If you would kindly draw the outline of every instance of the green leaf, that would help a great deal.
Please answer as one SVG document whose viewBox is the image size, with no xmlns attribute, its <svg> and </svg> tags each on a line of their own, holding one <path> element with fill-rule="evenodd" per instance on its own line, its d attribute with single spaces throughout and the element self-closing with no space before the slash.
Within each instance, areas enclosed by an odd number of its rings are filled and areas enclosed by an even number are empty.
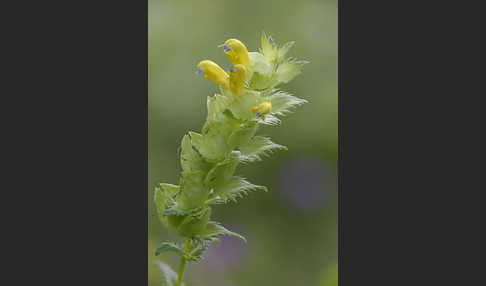
<svg viewBox="0 0 486 286">
<path fill-rule="evenodd" d="M 206 206 L 202 206 L 191 209 L 181 209 L 178 203 L 176 203 L 174 204 L 168 208 L 163 212 L 163 216 L 167 216 L 171 215 L 180 216 L 197 215 L 201 213 L 205 207 Z"/>
<path fill-rule="evenodd" d="M 290 49 L 295 43 L 296 42 L 292 41 L 287 43 L 286 43 L 281 47 L 277 49 L 277 62 L 280 62 L 284 60 L 286 55 Z"/>
<path fill-rule="evenodd" d="M 255 185 L 247 181 L 243 178 L 235 176 L 229 181 L 225 184 L 217 187 L 215 189 L 214 197 L 207 201 L 208 204 L 224 204 L 231 201 L 236 202 L 236 198 L 241 198 L 247 195 L 250 191 L 261 190 L 266 192 L 267 188 L 263 186 Z"/>
<path fill-rule="evenodd" d="M 252 107 L 257 106 L 265 100 L 263 98 L 258 91 L 243 90 L 239 96 L 235 96 L 232 100 L 228 106 L 234 116 L 239 119 L 244 120 L 252 120 L 256 118 L 252 110 Z"/>
<path fill-rule="evenodd" d="M 211 213 L 211 208 L 208 206 L 204 206 L 201 211 L 187 216 L 185 217 L 177 229 L 177 234 L 183 237 L 190 238 L 200 233 L 204 230 L 209 220 Z"/>
<path fill-rule="evenodd" d="M 162 278 L 162 282 L 161 286 L 176 286 L 178 278 L 178 274 L 168 265 L 165 263 L 159 261 L 157 264 L 160 270 L 161 270 Z M 183 282 L 182 285 L 186 285 Z"/>
<path fill-rule="evenodd" d="M 278 82 L 285 83 L 287 83 L 292 80 L 295 76 L 299 75 L 302 71 L 303 65 L 309 63 L 306 61 L 298 61 L 293 59 L 289 59 L 284 61 L 278 65 L 276 73 Z"/>
<path fill-rule="evenodd" d="M 221 236 L 233 236 L 238 238 L 246 243 L 246 239 L 242 236 L 234 232 L 228 230 L 216 222 L 210 221 L 206 226 L 203 232 L 193 237 L 191 240 L 190 248 L 186 253 L 184 257 L 190 261 L 198 261 L 203 259 L 202 255 L 205 250 L 209 247 L 211 243 L 218 243 Z"/>
<path fill-rule="evenodd" d="M 211 122 L 206 122 L 203 128 L 203 134 L 198 137 L 193 137 L 197 139 L 193 141 L 195 147 L 200 153 L 207 161 L 214 162 L 222 160 L 229 151 L 230 151 L 227 144 L 227 138 L 231 131 L 231 125 L 229 125 L 223 121 L 213 121 Z"/>
<path fill-rule="evenodd" d="M 166 252 L 174 252 L 181 256 L 182 256 L 185 254 L 181 246 L 177 245 L 176 243 L 170 242 L 164 242 L 160 244 L 155 251 L 155 255 L 157 256 L 161 253 Z"/>
<path fill-rule="evenodd" d="M 181 172 L 181 189 L 180 193 L 177 197 L 177 201 L 181 209 L 188 210 L 193 209 L 202 205 L 207 198 L 209 194 L 209 188 L 205 187 L 203 183 L 206 172 L 199 171 L 197 172 Z"/>
<path fill-rule="evenodd" d="M 239 162 L 240 152 L 232 152 L 229 157 L 222 162 L 215 165 L 208 173 L 205 179 L 205 184 L 210 188 L 216 187 L 225 183 L 229 181 L 232 177 L 234 173 Z"/>
<path fill-rule="evenodd" d="M 190 261 L 198 261 L 202 259 L 203 259 L 202 255 L 205 250 L 210 246 L 210 241 L 205 240 L 200 238 L 199 239 L 195 238 L 193 238 L 192 240 L 191 238 L 191 243 L 189 251 L 186 254 L 186 259 Z"/>
<path fill-rule="evenodd" d="M 258 52 L 249 52 L 250 64 L 250 71 L 252 72 L 256 72 L 262 75 L 267 76 L 271 76 L 271 75 L 273 71 L 273 64 L 262 54 Z"/>
<path fill-rule="evenodd" d="M 224 139 L 224 133 L 212 129 L 216 129 L 220 126 L 225 125 L 218 121 L 210 123 L 206 122 L 204 129 L 208 135 L 205 136 L 201 134 L 194 132 L 190 131 L 189 134 L 191 137 L 193 146 L 197 149 L 199 153 L 204 159 L 204 160 L 209 162 L 213 161 L 218 160 L 218 158 L 224 155 L 224 151 L 217 148 L 226 148 L 227 145 Z M 210 169 L 206 169 L 207 172 Z"/>
<path fill-rule="evenodd" d="M 241 156 L 241 160 L 248 162 L 257 161 L 261 161 L 264 156 L 269 156 L 274 152 L 278 150 L 287 150 L 287 147 L 272 142 L 269 138 L 260 136 L 254 136 L 247 145 L 240 147 Z"/>
<path fill-rule="evenodd" d="M 211 242 L 214 242 L 209 239 L 205 239 L 200 236 L 198 236 L 191 239 L 190 248 L 185 251 L 182 246 L 172 242 L 165 242 L 160 245 L 156 250 L 155 256 L 161 253 L 166 252 L 174 252 L 180 256 L 183 257 L 189 261 L 198 261 L 202 259 L 202 253 L 209 247 Z"/>
<path fill-rule="evenodd" d="M 261 47 L 260 51 L 270 62 L 274 62 L 276 60 L 277 56 L 277 50 L 276 45 L 270 35 L 268 38 L 264 31 L 263 33 L 262 31 L 261 43 Z"/>
<path fill-rule="evenodd" d="M 223 112 L 227 107 L 229 99 L 227 97 L 217 94 L 216 94 L 212 97 L 208 97 L 207 100 L 207 107 L 208 111 L 207 120 L 208 122 L 213 121 L 217 121 L 221 120 L 223 115 L 222 114 Z"/>
<path fill-rule="evenodd" d="M 184 172 L 207 172 L 208 168 L 208 164 L 204 161 L 199 153 L 193 146 L 190 135 L 184 135 L 181 145 L 181 165 Z"/>
<path fill-rule="evenodd" d="M 278 126 L 281 122 L 281 120 L 274 116 L 269 114 L 270 115 L 265 115 L 265 118 L 266 119 L 258 121 L 262 124 L 272 126 Z"/>
<path fill-rule="evenodd" d="M 295 43 L 294 41 L 289 42 L 279 47 L 274 41 L 271 36 L 268 36 L 264 33 L 262 33 L 261 44 L 262 48 L 260 50 L 263 55 L 271 62 L 277 64 L 278 64 L 285 60 L 286 55 L 290 49 Z"/>
<path fill-rule="evenodd" d="M 162 183 L 158 185 L 169 195 L 167 196 L 174 196 L 180 189 L 181 188 L 177 185 L 170 184 L 166 183 Z"/>
<path fill-rule="evenodd" d="M 271 110 L 272 114 L 280 115 L 284 115 L 291 112 L 291 109 L 308 102 L 307 100 L 296 97 L 289 94 L 281 91 L 278 91 L 270 95 L 269 99 L 272 105 L 272 109 Z"/>
<path fill-rule="evenodd" d="M 268 75 L 262 74 L 258 72 L 254 72 L 252 75 L 250 80 L 248 84 L 250 89 L 259 90 L 264 90 L 274 86 L 276 82 L 277 76 L 276 74 L 270 74 Z"/>
<path fill-rule="evenodd" d="M 195 132 L 189 131 L 189 137 L 190 135 L 192 145 L 197 149 L 198 149 L 198 145 L 199 147 L 203 139 L 203 136 L 200 134 Z"/>
<path fill-rule="evenodd" d="M 241 240 L 246 243 L 246 238 L 239 234 L 228 230 L 218 223 L 219 222 L 210 221 L 207 225 L 205 230 L 198 236 L 201 238 L 212 242 L 214 241 L 218 241 L 218 238 L 222 236 L 231 236 L 239 238 Z"/>
<path fill-rule="evenodd" d="M 228 144 L 229 148 L 233 149 L 237 149 L 248 144 L 249 140 L 253 137 L 257 130 L 258 126 L 255 121 L 250 121 L 249 123 L 243 124 L 238 128 L 232 132 L 228 139 Z"/>
<path fill-rule="evenodd" d="M 175 202 L 174 198 L 175 194 L 179 191 L 179 186 L 174 185 L 170 184 L 160 184 L 155 187 L 154 198 L 155 205 L 159 220 L 168 228 L 171 228 L 167 220 L 167 218 L 163 215 L 168 206 L 173 205 Z"/>
</svg>

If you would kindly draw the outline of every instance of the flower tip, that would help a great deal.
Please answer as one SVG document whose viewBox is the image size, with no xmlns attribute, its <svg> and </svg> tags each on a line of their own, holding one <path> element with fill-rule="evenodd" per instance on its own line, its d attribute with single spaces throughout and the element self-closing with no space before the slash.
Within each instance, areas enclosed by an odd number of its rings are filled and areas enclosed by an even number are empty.
<svg viewBox="0 0 486 286">
<path fill-rule="evenodd" d="M 226 43 L 224 43 L 217 46 L 219 48 L 224 48 L 222 49 L 226 52 L 231 51 L 231 50 Z"/>
<path fill-rule="evenodd" d="M 223 48 L 224 52 L 228 52 L 232 50 L 225 44 L 222 44 L 221 47 Z"/>
</svg>

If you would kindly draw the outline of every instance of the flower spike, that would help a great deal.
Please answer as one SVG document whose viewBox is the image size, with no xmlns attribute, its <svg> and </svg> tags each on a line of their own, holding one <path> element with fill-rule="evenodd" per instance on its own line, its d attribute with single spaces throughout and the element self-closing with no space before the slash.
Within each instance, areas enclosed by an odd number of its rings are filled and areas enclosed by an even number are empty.
<svg viewBox="0 0 486 286">
<path fill-rule="evenodd" d="M 168 184 L 157 184 L 154 191 L 154 200 L 158 217 L 164 226 L 186 239 L 185 246 L 172 242 L 163 242 L 155 249 L 155 256 L 168 251 L 174 252 L 181 256 L 181 265 L 177 275 L 169 266 L 164 264 L 163 273 L 165 281 L 176 281 L 180 286 L 182 282 L 184 269 L 188 261 L 201 261 L 203 252 L 213 243 L 218 242 L 221 236 L 234 236 L 246 242 L 244 237 L 227 229 L 215 221 L 210 221 L 213 205 L 235 202 L 252 191 L 267 191 L 266 187 L 253 184 L 234 174 L 239 164 L 261 161 L 263 157 L 277 150 L 285 150 L 285 146 L 274 143 L 268 137 L 255 135 L 260 125 L 277 125 L 282 121 L 276 116 L 283 116 L 293 108 L 308 101 L 284 92 L 276 88 L 279 84 L 288 82 L 301 72 L 302 62 L 285 57 L 291 43 L 280 47 L 264 35 L 262 39 L 262 52 L 249 52 L 243 43 L 236 39 L 230 39 L 220 46 L 231 61 L 231 69 L 225 71 L 213 61 L 203 60 L 197 64 L 196 73 L 203 73 L 205 79 L 211 80 L 218 84 L 220 93 L 207 98 L 207 118 L 200 133 L 190 132 L 183 137 L 180 148 L 180 157 L 181 171 L 178 185 Z"/>
<path fill-rule="evenodd" d="M 229 75 L 218 65 L 212 61 L 208 60 L 203 60 L 197 65 L 198 71 L 197 69 L 197 73 L 203 72 L 205 74 L 204 78 L 207 79 L 214 81 L 216 84 L 221 85 L 228 85 L 229 81 Z"/>
</svg>

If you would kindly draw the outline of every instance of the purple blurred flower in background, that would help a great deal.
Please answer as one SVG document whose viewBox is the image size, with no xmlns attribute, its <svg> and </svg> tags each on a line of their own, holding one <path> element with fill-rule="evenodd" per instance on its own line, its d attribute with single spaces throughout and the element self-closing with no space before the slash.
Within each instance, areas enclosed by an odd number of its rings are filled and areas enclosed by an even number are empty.
<svg viewBox="0 0 486 286">
<path fill-rule="evenodd" d="M 302 157 L 293 161 L 285 167 L 282 173 L 280 173 L 278 179 L 284 193 L 289 200 L 291 204 L 300 209 L 308 209 L 306 210 L 316 209 L 323 206 L 326 201 L 330 199 L 330 195 L 335 189 L 336 183 L 336 177 L 330 166 L 324 161 L 311 157 Z"/>
<path fill-rule="evenodd" d="M 207 268 L 214 271 L 223 272 L 227 272 L 234 268 L 238 267 L 242 262 L 246 256 L 246 252 L 244 243 L 240 240 L 234 237 L 222 237 L 219 243 L 215 243 L 211 245 L 205 253 L 203 262 Z"/>
</svg>

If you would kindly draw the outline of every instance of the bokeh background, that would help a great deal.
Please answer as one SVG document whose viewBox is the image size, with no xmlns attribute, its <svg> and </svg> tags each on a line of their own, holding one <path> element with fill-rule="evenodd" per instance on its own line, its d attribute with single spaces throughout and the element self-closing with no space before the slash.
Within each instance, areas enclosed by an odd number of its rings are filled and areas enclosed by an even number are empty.
<svg viewBox="0 0 486 286">
<path fill-rule="evenodd" d="M 262 30 L 271 35 L 279 45 L 289 41 L 297 41 L 288 55 L 311 62 L 305 66 L 303 73 L 281 89 L 306 99 L 310 102 L 284 118 L 281 127 L 262 127 L 258 133 L 270 136 L 274 142 L 286 145 L 290 150 L 276 153 L 263 161 L 240 167 L 236 172 L 258 185 L 267 185 L 269 193 L 255 192 L 236 203 L 213 208 L 212 219 L 221 222 L 230 229 L 244 235 L 249 240 L 246 245 L 235 238 L 224 238 L 206 251 L 204 260 L 198 263 L 190 263 L 186 271 L 185 280 L 187 286 L 219 286 L 294 285 L 337 286 L 337 224 L 337 158 L 338 94 L 337 71 L 338 64 L 337 35 L 338 0 L 306 1 L 280 0 L 251 0 L 243 1 L 221 0 L 149 0 L 148 23 L 149 110 L 148 235 L 148 275 L 150 286 L 161 286 L 161 276 L 155 262 L 160 260 L 168 262 L 176 271 L 180 260 L 172 253 L 154 257 L 154 250 L 161 241 L 178 239 L 174 233 L 168 232 L 156 218 L 153 200 L 153 185 L 158 182 L 178 183 L 180 165 L 177 150 L 183 135 L 190 130 L 200 131 L 206 116 L 206 97 L 217 92 L 217 85 L 195 74 L 195 67 L 200 60 L 211 59 L 227 70 L 231 64 L 218 46 L 229 38 L 237 38 L 244 42 L 250 51 L 258 50 Z"/>
</svg>

